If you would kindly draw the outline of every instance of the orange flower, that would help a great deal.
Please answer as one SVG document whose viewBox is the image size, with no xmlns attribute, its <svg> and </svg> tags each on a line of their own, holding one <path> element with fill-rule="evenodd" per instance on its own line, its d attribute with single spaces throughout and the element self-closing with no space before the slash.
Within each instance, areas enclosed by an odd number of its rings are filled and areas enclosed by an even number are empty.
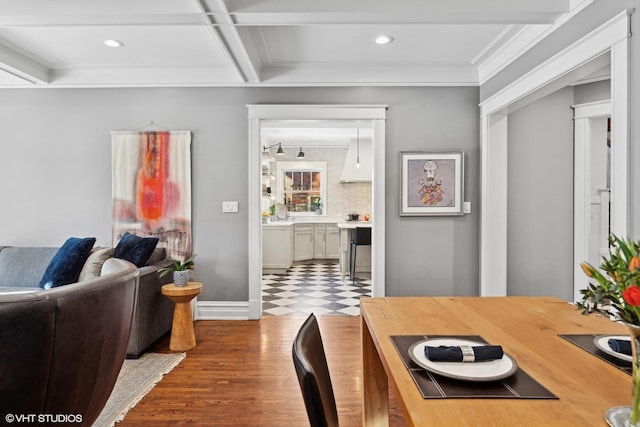
<svg viewBox="0 0 640 427">
<path fill-rule="evenodd" d="M 587 277 L 593 277 L 593 269 L 589 265 L 585 263 L 581 263 L 580 266 Z"/>
<path fill-rule="evenodd" d="M 630 261 L 629 264 L 629 270 L 632 271 L 633 271 L 640 268 L 640 257 L 636 256 L 633 256 Z"/>
</svg>

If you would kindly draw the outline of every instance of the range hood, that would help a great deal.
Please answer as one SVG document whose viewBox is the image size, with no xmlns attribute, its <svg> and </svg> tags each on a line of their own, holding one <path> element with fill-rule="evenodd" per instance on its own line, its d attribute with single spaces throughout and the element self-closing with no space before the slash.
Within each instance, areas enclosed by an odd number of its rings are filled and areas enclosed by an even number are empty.
<svg viewBox="0 0 640 427">
<path fill-rule="evenodd" d="M 356 182 L 371 182 L 372 178 L 372 144 L 370 140 L 364 140 L 360 139 L 358 148 L 358 142 L 354 141 L 350 142 L 341 177 L 339 181 L 343 183 Z M 356 167 L 359 152 L 359 159 L 360 167 Z"/>
</svg>

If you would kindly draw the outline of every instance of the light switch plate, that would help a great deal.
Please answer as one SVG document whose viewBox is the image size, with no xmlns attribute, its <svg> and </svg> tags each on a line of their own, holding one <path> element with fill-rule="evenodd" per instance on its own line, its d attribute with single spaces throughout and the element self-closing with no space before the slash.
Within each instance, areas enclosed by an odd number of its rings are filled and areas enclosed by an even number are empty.
<svg viewBox="0 0 640 427">
<path fill-rule="evenodd" d="M 471 202 L 464 202 L 463 205 L 463 212 L 466 213 L 471 213 Z"/>
<path fill-rule="evenodd" d="M 223 201 L 222 204 L 222 209 L 223 213 L 237 213 L 238 211 L 238 201 Z"/>
</svg>

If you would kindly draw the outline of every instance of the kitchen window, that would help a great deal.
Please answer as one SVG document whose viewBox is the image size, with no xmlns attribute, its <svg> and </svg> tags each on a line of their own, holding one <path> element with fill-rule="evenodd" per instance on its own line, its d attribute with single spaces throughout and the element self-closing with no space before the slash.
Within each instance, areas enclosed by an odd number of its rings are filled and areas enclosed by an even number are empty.
<svg viewBox="0 0 640 427">
<path fill-rule="evenodd" d="M 308 216 L 322 214 L 326 213 L 326 162 L 296 162 L 277 162 L 278 190 L 278 202 L 283 203 L 291 216 Z"/>
</svg>

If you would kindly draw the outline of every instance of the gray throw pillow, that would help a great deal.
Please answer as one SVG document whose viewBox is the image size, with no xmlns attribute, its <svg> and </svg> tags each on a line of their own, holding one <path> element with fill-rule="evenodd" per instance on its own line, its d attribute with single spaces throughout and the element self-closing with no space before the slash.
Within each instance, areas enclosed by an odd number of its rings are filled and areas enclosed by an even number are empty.
<svg viewBox="0 0 640 427">
<path fill-rule="evenodd" d="M 93 278 L 100 277 L 102 266 L 106 260 L 113 257 L 114 252 L 113 248 L 96 247 L 92 250 L 79 275 L 78 281 L 88 280 Z"/>
</svg>

